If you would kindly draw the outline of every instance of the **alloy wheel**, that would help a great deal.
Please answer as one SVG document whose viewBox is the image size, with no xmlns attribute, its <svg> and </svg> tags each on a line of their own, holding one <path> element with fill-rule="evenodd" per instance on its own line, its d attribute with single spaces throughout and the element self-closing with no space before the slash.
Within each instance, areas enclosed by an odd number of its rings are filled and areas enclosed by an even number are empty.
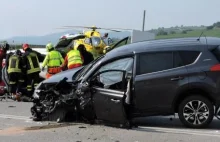
<svg viewBox="0 0 220 142">
<path fill-rule="evenodd" d="M 205 123 L 209 117 L 210 114 L 208 106 L 203 101 L 197 100 L 193 100 L 187 103 L 186 104 L 183 109 L 183 115 L 185 120 L 189 123 L 193 125 L 199 125 Z"/>
</svg>

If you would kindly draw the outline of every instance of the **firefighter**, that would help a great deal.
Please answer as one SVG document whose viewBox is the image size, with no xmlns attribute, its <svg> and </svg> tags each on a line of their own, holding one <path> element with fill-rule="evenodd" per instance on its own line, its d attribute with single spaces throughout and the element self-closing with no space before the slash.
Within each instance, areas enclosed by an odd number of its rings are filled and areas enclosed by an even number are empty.
<svg viewBox="0 0 220 142">
<path fill-rule="evenodd" d="M 88 64 L 94 60 L 94 58 L 92 54 L 93 53 L 88 52 L 83 44 L 80 44 L 77 48 L 80 52 L 84 60 L 83 65 L 83 66 Z"/>
<path fill-rule="evenodd" d="M 25 70 L 26 75 L 27 93 L 28 97 L 32 98 L 32 94 L 34 90 L 33 91 L 33 87 L 36 87 L 38 84 L 40 79 L 39 76 L 40 71 L 41 71 L 39 63 L 38 54 L 38 53 L 34 51 L 30 48 L 28 44 L 23 44 L 22 47 L 25 52 L 22 57 L 22 63 L 23 67 Z"/>
<path fill-rule="evenodd" d="M 22 65 L 21 56 L 22 54 L 20 50 L 16 50 L 14 54 L 10 55 L 8 55 L 6 61 L 6 66 L 9 68 L 7 69 L 9 80 L 9 93 L 11 93 L 14 99 L 18 101 L 20 101 L 20 94 L 21 90 L 20 89 L 22 88 L 20 88 L 24 82 L 24 80 L 22 74 Z"/>
<path fill-rule="evenodd" d="M 64 62 L 62 66 L 64 69 L 67 65 L 68 69 L 70 69 L 76 68 L 82 66 L 83 62 L 83 58 L 80 53 L 79 50 L 75 50 L 73 47 L 72 50 L 69 51 L 66 56 Z"/>
<path fill-rule="evenodd" d="M 53 75 L 62 71 L 62 68 L 61 67 L 64 62 L 64 60 L 62 56 L 59 51 L 54 50 L 54 47 L 52 43 L 48 43 L 46 46 L 47 53 L 48 52 L 49 52 L 45 58 L 42 65 L 42 70 L 43 72 L 46 65 L 48 68 L 46 76 L 47 79 L 51 77 Z"/>
</svg>

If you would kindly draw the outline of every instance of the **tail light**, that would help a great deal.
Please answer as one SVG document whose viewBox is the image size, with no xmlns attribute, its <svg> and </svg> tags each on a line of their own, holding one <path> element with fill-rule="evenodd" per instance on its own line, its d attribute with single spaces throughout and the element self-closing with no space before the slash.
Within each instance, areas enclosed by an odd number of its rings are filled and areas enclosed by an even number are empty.
<svg viewBox="0 0 220 142">
<path fill-rule="evenodd" d="M 2 63 L 2 67 L 5 67 L 6 63 L 6 59 L 3 59 Z"/>
<path fill-rule="evenodd" d="M 220 71 L 220 64 L 215 64 L 217 65 L 213 65 L 210 69 L 210 71 Z"/>
</svg>

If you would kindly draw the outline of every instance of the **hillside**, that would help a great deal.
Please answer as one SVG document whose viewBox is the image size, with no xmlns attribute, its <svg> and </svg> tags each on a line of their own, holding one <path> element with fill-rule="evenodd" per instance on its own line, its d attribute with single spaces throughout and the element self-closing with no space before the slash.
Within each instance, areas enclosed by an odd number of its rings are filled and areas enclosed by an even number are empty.
<svg viewBox="0 0 220 142">
<path fill-rule="evenodd" d="M 207 36 L 216 37 L 220 37 L 220 29 L 213 29 L 211 30 L 197 30 L 189 31 L 186 33 L 177 33 L 165 35 L 158 35 L 157 34 L 156 39 L 164 39 L 175 38 L 190 37 L 199 37 L 203 31 L 203 35 Z"/>
<path fill-rule="evenodd" d="M 205 25 L 197 26 L 182 26 L 184 25 L 167 28 L 161 27 L 157 29 L 154 29 L 147 31 L 156 34 L 156 39 L 164 39 L 173 38 L 192 37 L 199 37 L 203 31 L 203 36 L 220 37 L 220 22 L 217 22 L 209 26 L 203 26 Z M 56 44 L 61 36 L 66 34 L 69 33 L 79 33 L 79 31 L 74 30 L 76 31 L 70 30 L 72 31 L 67 31 L 40 36 L 28 36 L 26 37 L 22 36 L 18 36 L 7 39 L 3 39 L 9 42 L 8 43 L 23 44 L 21 43 L 27 42 L 30 44 L 44 45 L 48 43 L 49 42 L 53 42 L 51 43 Z M 117 41 L 118 40 L 131 35 L 131 33 L 127 31 L 122 31 L 124 32 L 107 32 L 109 33 L 109 37 L 112 38 Z M 105 32 L 101 32 L 102 36 Z"/>
<path fill-rule="evenodd" d="M 44 45 L 48 43 L 49 42 L 53 42 L 51 43 L 56 44 L 61 36 L 67 34 L 72 33 L 70 34 L 75 33 L 80 33 L 77 31 L 63 31 L 65 32 L 54 33 L 46 35 L 40 36 L 26 36 L 28 37 L 21 36 L 17 36 L 7 39 L 2 40 L 2 41 L 6 41 L 11 44 L 14 41 L 15 44 L 21 44 L 25 42 L 30 43 L 28 44 Z M 130 32 L 124 31 L 126 32 L 109 32 L 109 37 L 114 38 L 120 39 L 126 37 L 126 36 L 130 36 Z M 105 33 L 100 33 L 103 34 Z"/>
<path fill-rule="evenodd" d="M 15 44 L 21 44 L 25 42 L 30 43 L 28 44 L 44 45 L 48 43 L 48 42 L 52 42 L 53 44 L 57 43 L 58 39 L 63 35 L 69 33 L 79 33 L 76 31 L 66 31 L 62 32 L 54 33 L 51 34 L 39 36 L 17 36 L 7 39 L 3 39 L 9 43 L 12 43 L 14 41 Z"/>
<path fill-rule="evenodd" d="M 217 22 L 209 26 L 183 26 L 183 25 L 179 27 L 179 26 L 168 28 L 161 28 L 149 30 L 152 32 L 156 34 L 156 39 L 174 38 L 189 37 L 199 37 L 203 31 L 203 36 L 220 37 L 220 22 Z"/>
</svg>

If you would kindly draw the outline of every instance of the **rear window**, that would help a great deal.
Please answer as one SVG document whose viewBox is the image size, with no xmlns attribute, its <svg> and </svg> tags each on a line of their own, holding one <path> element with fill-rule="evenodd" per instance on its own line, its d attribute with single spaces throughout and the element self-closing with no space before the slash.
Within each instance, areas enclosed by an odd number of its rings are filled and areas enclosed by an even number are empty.
<svg viewBox="0 0 220 142">
<path fill-rule="evenodd" d="M 195 51 L 173 51 L 175 52 L 169 51 L 171 52 L 161 52 L 147 53 L 143 53 L 139 55 L 139 60 L 137 73 L 138 75 L 143 74 L 155 72 L 162 71 L 166 70 L 180 67 L 191 64 L 196 60 L 200 53 L 201 52 Z"/>
<path fill-rule="evenodd" d="M 194 63 L 198 56 L 199 56 L 200 52 L 198 51 L 179 51 L 179 54 L 182 60 L 184 65 L 188 65 Z"/>
</svg>

